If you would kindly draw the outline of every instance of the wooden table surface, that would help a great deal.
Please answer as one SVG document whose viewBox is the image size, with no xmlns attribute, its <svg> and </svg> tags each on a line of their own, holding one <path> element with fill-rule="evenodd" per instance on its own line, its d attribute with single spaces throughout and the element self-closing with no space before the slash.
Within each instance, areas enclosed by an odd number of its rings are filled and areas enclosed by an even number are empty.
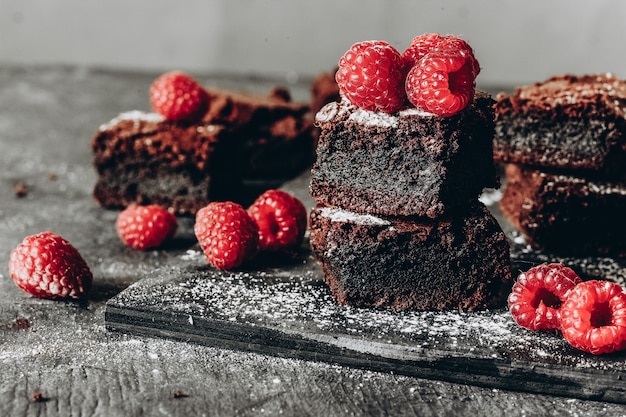
<svg viewBox="0 0 626 417">
<path fill-rule="evenodd" d="M 99 125 L 127 110 L 148 109 L 147 91 L 156 74 L 119 72 L 69 67 L 0 67 L 0 416 L 246 416 L 269 415 L 302 416 L 390 415 L 397 416 L 476 415 L 497 416 L 607 416 L 626 415 L 625 405 L 513 392 L 499 389 L 469 386 L 345 367 L 339 365 L 256 354 L 163 339 L 124 335 L 106 331 L 104 318 L 105 302 L 159 267 L 183 263 L 188 249 L 197 250 L 190 221 L 182 220 L 178 239 L 167 249 L 141 252 L 122 246 L 113 228 L 117 212 L 101 209 L 90 196 L 95 178 L 89 141 Z M 96 284 L 87 301 L 79 303 L 37 300 L 18 289 L 8 277 L 7 263 L 10 252 L 25 236 L 47 230 L 56 231 L 75 245 L 91 267 Z M 279 83 L 275 80 L 198 77 L 204 84 L 262 92 Z M 289 85 L 297 100 L 309 100 L 308 83 Z"/>
</svg>

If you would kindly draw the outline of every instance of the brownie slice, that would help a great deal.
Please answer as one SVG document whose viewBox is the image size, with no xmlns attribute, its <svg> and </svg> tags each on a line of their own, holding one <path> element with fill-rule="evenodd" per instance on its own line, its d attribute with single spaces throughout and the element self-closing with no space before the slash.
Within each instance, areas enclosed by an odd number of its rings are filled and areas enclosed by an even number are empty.
<svg viewBox="0 0 626 417">
<path fill-rule="evenodd" d="M 626 184 L 604 182 L 568 175 L 543 172 L 529 167 L 508 164 L 505 168 L 506 184 L 500 204 L 502 211 L 515 227 L 525 235 L 527 243 L 536 248 L 562 255 L 605 255 L 626 256 L 626 223 L 623 218 L 626 211 Z"/>
<path fill-rule="evenodd" d="M 186 124 L 168 121 L 158 114 L 134 111 L 122 114 L 100 128 L 92 140 L 95 166 L 98 176 L 93 195 L 102 206 L 110 208 L 122 208 L 130 204 L 158 204 L 172 209 L 176 214 L 193 214 L 213 199 L 228 199 L 238 194 L 240 187 L 240 179 L 234 163 L 237 148 L 233 134 L 222 126 L 209 123 Z"/>
<path fill-rule="evenodd" d="M 484 188 L 498 186 L 492 148 L 494 129 L 492 99 L 486 93 L 477 92 L 475 99 L 467 108 L 451 117 L 441 117 L 412 108 L 391 115 L 364 110 L 352 105 L 346 100 L 328 104 L 317 114 L 316 121 L 321 130 L 317 151 L 317 159 L 313 166 L 310 188 L 312 197 L 321 205 L 341 207 L 351 211 L 383 215 L 424 216 L 434 218 L 446 212 L 466 205 L 468 201 L 477 199 Z"/>
<path fill-rule="evenodd" d="M 311 249 L 323 268 L 324 278 L 337 302 L 358 307 L 388 307 L 396 309 L 436 310 L 449 309 L 471 310 L 504 305 L 503 295 L 511 288 L 506 286 L 511 277 L 509 250 L 508 242 L 499 225 L 484 205 L 478 202 L 470 204 L 465 214 L 433 220 L 425 218 L 387 217 L 359 214 L 337 208 L 318 206 L 311 211 Z"/>
<path fill-rule="evenodd" d="M 221 124 L 236 132 L 240 142 L 237 163 L 242 178 L 250 180 L 286 180 L 294 177 L 310 167 L 315 155 L 313 129 L 313 119 L 308 104 L 292 102 L 289 90 L 277 86 L 268 95 L 263 95 L 205 87 L 209 97 L 209 108 L 203 119 L 206 122 Z"/>
<path fill-rule="evenodd" d="M 512 95 L 499 94 L 495 105 L 496 133 L 494 141 L 494 158 L 499 161 L 560 170 L 577 170 L 576 176 L 590 176 L 621 180 L 625 179 L 626 149 L 626 122 L 624 112 L 626 108 L 626 82 L 608 74 L 582 76 L 564 75 L 552 77 L 544 82 L 517 88 Z"/>
</svg>

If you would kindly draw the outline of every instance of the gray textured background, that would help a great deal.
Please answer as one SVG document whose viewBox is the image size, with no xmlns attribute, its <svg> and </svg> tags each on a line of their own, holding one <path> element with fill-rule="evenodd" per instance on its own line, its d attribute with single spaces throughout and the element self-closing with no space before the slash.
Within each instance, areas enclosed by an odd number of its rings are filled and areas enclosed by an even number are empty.
<svg viewBox="0 0 626 417">
<path fill-rule="evenodd" d="M 489 85 L 506 85 L 539 81 L 557 73 L 612 72 L 619 76 L 626 77 L 626 56 L 623 52 L 626 35 L 626 2 L 615 0 L 574 1 L 570 0 L 532 1 L 500 0 L 389 1 L 375 0 L 233 0 L 229 1 L 211 0 L 106 0 L 0 0 L 0 63 L 75 64 L 122 69 L 167 70 L 176 68 L 204 73 L 251 73 L 282 77 L 292 80 L 330 69 L 353 42 L 370 39 L 383 39 L 403 50 L 414 36 L 427 32 L 460 34 L 471 43 L 484 69 L 477 82 Z"/>
</svg>

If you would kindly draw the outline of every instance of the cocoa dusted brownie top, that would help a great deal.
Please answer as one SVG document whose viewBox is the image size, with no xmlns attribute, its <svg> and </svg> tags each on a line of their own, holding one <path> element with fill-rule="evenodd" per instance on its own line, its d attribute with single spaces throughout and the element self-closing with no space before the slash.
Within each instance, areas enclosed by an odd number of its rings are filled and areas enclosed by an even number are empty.
<svg viewBox="0 0 626 417">
<path fill-rule="evenodd" d="M 610 74 L 583 75 L 565 75 L 554 76 L 543 82 L 516 88 L 512 95 L 499 94 L 496 99 L 495 111 L 496 119 L 496 135 L 494 143 L 494 156 L 496 160 L 561 170 L 587 170 L 589 175 L 617 179 L 625 178 L 626 149 L 626 82 Z"/>
<path fill-rule="evenodd" d="M 289 90 L 282 87 L 275 87 L 267 95 L 256 94 L 240 91 L 235 91 L 206 87 L 204 89 L 208 95 L 209 99 L 208 109 L 202 120 L 229 125 L 230 128 L 237 127 L 245 127 L 257 129 L 261 126 L 269 126 L 286 117 L 301 118 L 310 112 L 309 104 L 293 102 Z"/>
<path fill-rule="evenodd" d="M 539 82 L 529 86 L 517 87 L 512 95 L 508 96 L 498 95 L 498 102 L 496 106 L 498 113 L 512 112 L 535 113 L 567 116 L 572 117 L 617 117 L 624 118 L 626 109 L 626 82 L 610 74 L 583 75 L 579 76 L 567 74 L 552 77 L 543 82 Z"/>
</svg>

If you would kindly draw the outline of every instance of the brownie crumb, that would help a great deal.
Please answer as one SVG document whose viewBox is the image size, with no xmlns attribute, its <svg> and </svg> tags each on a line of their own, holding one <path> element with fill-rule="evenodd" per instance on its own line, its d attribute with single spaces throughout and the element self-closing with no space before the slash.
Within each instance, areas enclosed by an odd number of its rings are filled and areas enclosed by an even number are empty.
<svg viewBox="0 0 626 417">
<path fill-rule="evenodd" d="M 173 398 L 177 399 L 184 398 L 188 397 L 189 395 L 184 393 L 184 392 L 180 390 L 177 390 L 172 393 Z"/>
<path fill-rule="evenodd" d="M 18 181 L 15 185 L 14 189 L 16 197 L 21 198 L 26 197 L 28 193 L 28 188 L 25 182 L 21 181 Z"/>
<path fill-rule="evenodd" d="M 48 400 L 48 398 L 44 397 L 44 395 L 40 392 L 38 391 L 33 394 L 32 399 L 33 402 L 40 403 L 47 402 Z"/>
<path fill-rule="evenodd" d="M 30 326 L 29 320 L 23 317 L 18 317 L 11 323 L 7 326 L 13 330 L 23 330 L 29 328 Z"/>
</svg>

